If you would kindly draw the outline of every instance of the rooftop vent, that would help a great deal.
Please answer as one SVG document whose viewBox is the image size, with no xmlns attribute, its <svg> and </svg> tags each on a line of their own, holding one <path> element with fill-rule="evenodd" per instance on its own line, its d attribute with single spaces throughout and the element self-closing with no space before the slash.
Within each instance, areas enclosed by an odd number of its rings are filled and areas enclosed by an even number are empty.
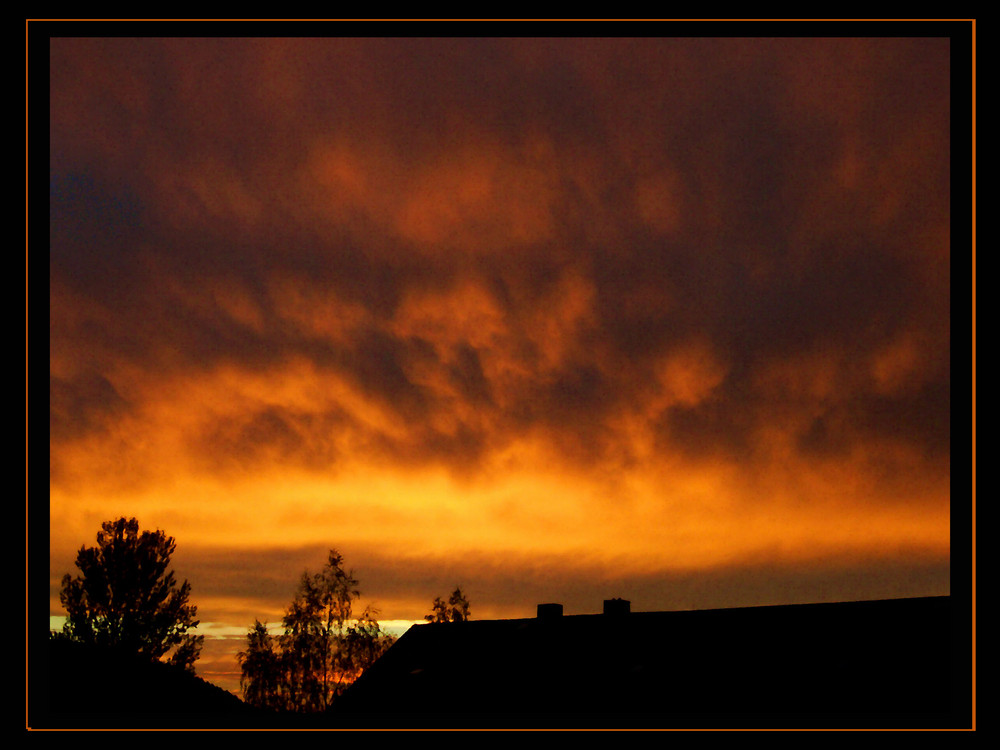
<svg viewBox="0 0 1000 750">
<path fill-rule="evenodd" d="M 537 616 L 539 619 L 561 617 L 563 614 L 563 605 L 558 603 L 544 603 L 537 605 Z"/>
<path fill-rule="evenodd" d="M 614 598 L 609 600 L 604 600 L 603 607 L 603 613 L 606 615 L 627 615 L 630 611 L 630 601 L 618 598 Z"/>
</svg>

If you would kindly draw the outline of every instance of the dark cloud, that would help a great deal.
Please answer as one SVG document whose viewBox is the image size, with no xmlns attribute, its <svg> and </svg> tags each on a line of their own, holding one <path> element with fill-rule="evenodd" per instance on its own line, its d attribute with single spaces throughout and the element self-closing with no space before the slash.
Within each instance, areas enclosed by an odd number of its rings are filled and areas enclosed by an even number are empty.
<svg viewBox="0 0 1000 750">
<path fill-rule="evenodd" d="M 804 560 L 793 566 L 750 560 L 698 571 L 663 571 L 641 574 L 570 556 L 536 556 L 506 555 L 502 561 L 486 554 L 445 558 L 420 557 L 332 545 L 345 556 L 345 564 L 359 580 L 364 603 L 405 602 L 399 618 L 422 620 L 434 598 L 461 586 L 469 597 L 475 617 L 534 617 L 536 604 L 551 601 L 562 602 L 568 615 L 600 612 L 604 598 L 621 597 L 631 600 L 633 611 L 655 611 L 905 597 L 917 581 L 929 595 L 946 595 L 949 590 L 949 563 L 915 547 L 893 557 L 845 562 L 837 560 Z M 303 571 L 317 572 L 325 561 L 327 548 L 315 546 L 238 552 L 230 550 L 187 549 L 182 563 L 197 574 L 198 593 L 206 599 L 224 595 L 266 603 L 270 609 L 280 611 L 290 603 Z"/>
<path fill-rule="evenodd" d="M 411 381 L 405 370 L 403 362 L 408 353 L 408 346 L 405 342 L 379 332 L 368 332 L 359 338 L 354 349 L 345 356 L 345 365 L 350 368 L 353 378 L 360 387 L 384 400 L 405 420 L 419 424 L 427 414 L 429 404 L 422 388 Z"/>
<path fill-rule="evenodd" d="M 478 350 L 466 344 L 462 344 L 458 348 L 456 360 L 449 368 L 454 383 L 462 396 L 469 400 L 476 408 L 490 407 L 493 403 L 491 393 L 491 387 L 484 373 L 480 356 Z"/>
<path fill-rule="evenodd" d="M 950 454 L 951 420 L 951 391 L 948 379 L 933 381 L 917 392 L 900 397 L 875 396 L 860 400 L 852 406 L 854 421 L 862 431 L 883 438 L 895 436 L 899 440 L 909 443 L 921 450 L 925 459 L 931 464 L 947 458 Z"/>
<path fill-rule="evenodd" d="M 717 399 L 690 406 L 682 406 L 666 410 L 656 422 L 656 446 L 664 455 L 681 454 L 697 459 L 709 459 L 721 457 L 742 464 L 750 465 L 754 458 L 759 458 L 755 437 L 761 419 L 768 419 L 767 407 L 752 409 L 745 401 Z"/>
<path fill-rule="evenodd" d="M 242 475 L 259 470 L 261 466 L 284 469 L 293 468 L 306 468 L 324 471 L 335 471 L 340 456 L 337 444 L 337 437 L 351 428 L 350 417 L 339 410 L 325 413 L 297 412 L 272 406 L 236 416 L 218 417 L 209 421 L 203 433 L 189 436 L 191 455 L 194 463 L 215 472 L 230 472 L 234 475 Z"/>
<path fill-rule="evenodd" d="M 53 141 L 62 169 L 53 175 L 53 277 L 87 290 L 118 319 L 114 329 L 95 334 L 100 347 L 144 359 L 165 344 L 192 368 L 229 360 L 259 369 L 299 354 L 346 373 L 357 386 L 417 426 L 447 404 L 412 379 L 408 365 L 425 355 L 419 342 L 395 337 L 389 326 L 409 290 L 440 288 L 475 273 L 488 280 L 512 333 L 510 356 L 540 376 L 514 397 L 510 423 L 564 425 L 588 442 L 601 430 L 600 415 L 640 393 L 649 363 L 697 334 L 724 350 L 734 378 L 746 376 L 761 362 L 822 346 L 848 347 L 861 359 L 919 314 L 927 292 L 916 258 L 894 239 L 900 225 L 912 236 L 926 220 L 910 206 L 938 207 L 947 196 L 947 130 L 920 136 L 943 150 L 893 159 L 875 150 L 934 124 L 940 126 L 948 108 L 943 47 L 904 40 L 788 42 L 772 40 L 412 40 L 76 40 L 56 43 L 53 61 Z M 429 254 L 390 223 L 422 174 L 456 151 L 483 144 L 484 134 L 496 134 L 500 158 L 520 154 L 532 136 L 551 144 L 555 210 L 547 241 L 477 258 L 470 250 Z M 358 180 L 374 181 L 368 206 L 324 227 L 297 212 L 309 150 L 325 139 L 357 145 Z M 594 285 L 595 325 L 569 333 L 590 351 L 615 352 L 614 376 L 595 361 L 566 361 L 556 375 L 537 371 L 544 354 L 531 332 L 569 267 Z M 348 343 L 332 343 L 288 324 L 268 283 L 279 275 L 291 285 L 360 306 L 372 316 Z M 662 233 L 635 215 L 636 180 L 670 168 L 678 177 L 654 208 L 675 202 L 684 216 L 675 232 Z M 471 342 L 460 342 L 455 360 L 445 365 L 461 395 L 483 406 L 494 389 Z M 716 417 L 698 427 L 699 409 L 672 416 L 677 436 L 703 432 L 724 443 L 746 442 Z M 99 126 L 133 145 L 104 168 L 89 156 L 106 142 L 95 137 L 83 158 L 84 131 Z M 210 296 L 222 284 L 249 297 L 260 316 L 256 325 L 231 317 Z M 833 188 L 852 141 L 861 139 L 857 161 L 875 177 L 857 189 Z M 725 382 L 717 408 L 739 414 L 747 389 Z M 888 225 L 874 216 L 886 190 L 904 195 Z M 145 178 L 123 180 L 119 163 L 142 169 Z M 814 84 L 845 101 L 809 95 Z M 638 157 L 622 150 L 630 141 L 641 145 Z M 85 51 L 86 71 L 71 70 Z M 628 70 L 618 89 L 611 74 Z M 127 86 L 113 77 L 127 69 Z"/>
<path fill-rule="evenodd" d="M 90 371 L 70 379 L 49 375 L 49 427 L 52 440 L 63 441 L 85 436 L 90 432 L 107 430 L 115 418 L 127 412 L 131 406 L 108 379 L 96 372 Z"/>
</svg>

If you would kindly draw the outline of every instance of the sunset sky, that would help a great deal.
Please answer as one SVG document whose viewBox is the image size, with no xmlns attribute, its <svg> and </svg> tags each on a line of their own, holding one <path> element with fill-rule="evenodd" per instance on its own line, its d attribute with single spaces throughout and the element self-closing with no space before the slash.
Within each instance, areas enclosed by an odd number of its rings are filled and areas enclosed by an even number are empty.
<svg viewBox="0 0 1000 750">
<path fill-rule="evenodd" d="M 206 646 L 198 673 L 232 689 L 233 656 L 255 618 L 277 625 L 303 570 L 319 570 L 330 547 L 340 550 L 383 620 L 421 620 L 435 599 L 462 585 L 476 619 L 533 616 L 539 602 L 563 602 L 567 614 L 599 612 L 603 598 L 624 597 L 639 611 L 949 594 L 951 514 L 951 54 L 949 38 L 56 38 L 50 50 L 49 409 L 50 615 L 60 615 L 59 582 L 104 521 L 125 514 L 176 538 L 176 575 L 189 580 L 205 633 L 235 636 Z"/>
</svg>

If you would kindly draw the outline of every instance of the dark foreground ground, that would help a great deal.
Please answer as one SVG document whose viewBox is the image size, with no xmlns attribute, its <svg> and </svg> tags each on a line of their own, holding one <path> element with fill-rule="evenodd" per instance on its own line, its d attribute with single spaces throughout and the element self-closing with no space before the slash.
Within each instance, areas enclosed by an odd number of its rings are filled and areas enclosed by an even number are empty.
<svg viewBox="0 0 1000 750">
<path fill-rule="evenodd" d="M 699 611 L 590 615 L 414 626 L 323 717 L 274 717 L 253 712 L 232 695 L 195 677 L 161 664 L 142 664 L 108 657 L 58 640 L 48 644 L 46 669 L 29 684 L 29 726 L 33 728 L 267 729 L 420 728 L 971 728 L 971 647 L 964 612 L 955 612 L 949 597 Z"/>
</svg>

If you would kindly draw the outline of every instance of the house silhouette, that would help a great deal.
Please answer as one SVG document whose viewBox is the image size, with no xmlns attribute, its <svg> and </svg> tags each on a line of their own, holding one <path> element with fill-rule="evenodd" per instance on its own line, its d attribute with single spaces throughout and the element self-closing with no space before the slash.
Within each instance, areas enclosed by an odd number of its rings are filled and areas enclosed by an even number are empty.
<svg viewBox="0 0 1000 750">
<path fill-rule="evenodd" d="M 539 604 L 535 618 L 415 625 L 337 701 L 330 719 L 342 724 L 353 720 L 417 725 L 505 723 L 512 720 L 522 725 L 597 726 L 680 726 L 707 723 L 739 726 L 792 724 L 832 726 L 842 720 L 858 727 L 890 714 L 895 727 L 918 725 L 951 709 L 952 671 L 951 604 L 946 597 L 752 607 L 695 611 L 631 612 L 628 600 L 606 599 L 602 614 L 564 615 L 560 603 Z"/>
</svg>

